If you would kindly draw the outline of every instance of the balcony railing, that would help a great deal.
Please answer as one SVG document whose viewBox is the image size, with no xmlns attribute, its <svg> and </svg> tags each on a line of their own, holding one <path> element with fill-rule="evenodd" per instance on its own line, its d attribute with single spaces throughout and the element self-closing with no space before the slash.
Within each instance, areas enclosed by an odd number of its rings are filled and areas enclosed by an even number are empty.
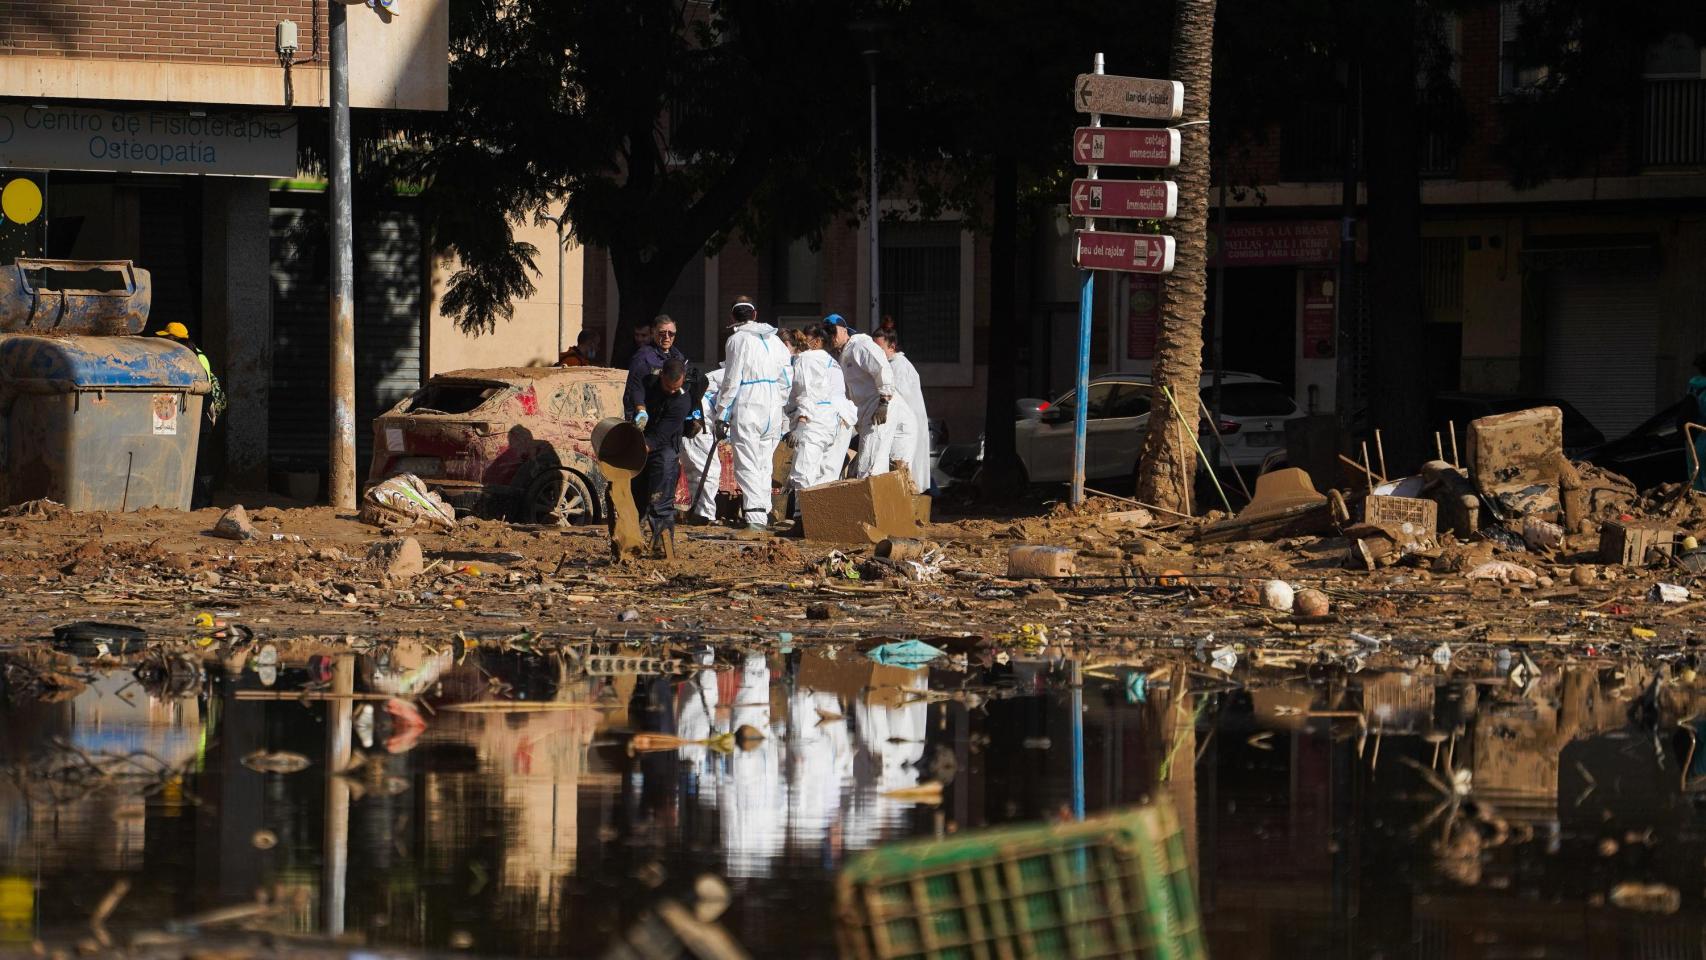
<svg viewBox="0 0 1706 960">
<path fill-rule="evenodd" d="M 1643 169 L 1651 169 L 1706 166 L 1706 78 L 1648 79 L 1644 98 L 1641 143 L 1641 164 Z"/>
</svg>

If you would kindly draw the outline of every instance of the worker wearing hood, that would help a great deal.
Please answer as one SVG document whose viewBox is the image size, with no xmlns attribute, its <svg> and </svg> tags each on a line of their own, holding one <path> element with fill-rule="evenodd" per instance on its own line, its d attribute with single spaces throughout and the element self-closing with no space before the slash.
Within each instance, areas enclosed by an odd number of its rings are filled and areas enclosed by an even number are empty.
<svg viewBox="0 0 1706 960">
<path fill-rule="evenodd" d="M 773 455 L 788 426 L 782 407 L 792 387 L 791 356 L 772 325 L 758 322 L 756 309 L 749 298 L 741 297 L 730 307 L 729 336 L 725 346 L 724 377 L 713 408 L 718 438 L 728 438 L 733 447 L 735 477 L 742 492 L 743 518 L 748 529 L 766 529 L 772 504 Z"/>
</svg>

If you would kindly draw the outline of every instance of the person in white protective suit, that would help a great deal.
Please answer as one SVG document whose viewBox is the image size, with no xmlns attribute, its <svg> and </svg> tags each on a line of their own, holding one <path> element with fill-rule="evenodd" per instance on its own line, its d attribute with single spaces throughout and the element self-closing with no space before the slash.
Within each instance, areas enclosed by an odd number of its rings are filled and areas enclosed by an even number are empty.
<svg viewBox="0 0 1706 960">
<path fill-rule="evenodd" d="M 742 493 L 744 521 L 748 530 L 766 530 L 772 503 L 772 457 L 788 425 L 781 409 L 791 387 L 791 357 L 774 326 L 758 322 L 756 309 L 749 298 L 739 297 L 730 309 L 730 334 L 725 346 L 724 376 L 712 411 L 717 435 L 732 441 L 735 474 Z"/>
<path fill-rule="evenodd" d="M 910 407 L 897 396 L 892 370 L 882 347 L 866 334 L 852 334 L 844 318 L 832 313 L 824 321 L 825 337 L 838 355 L 846 386 L 847 395 L 857 408 L 857 428 L 860 446 L 855 466 L 855 477 L 864 478 L 888 472 L 899 464 L 909 464 L 915 432 L 918 428 Z M 914 477 L 915 492 L 919 480 Z"/>
<path fill-rule="evenodd" d="M 822 329 L 803 330 L 807 348 L 795 356 L 796 373 L 791 398 L 793 425 L 791 437 L 795 452 L 788 483 L 792 490 L 799 490 L 834 481 L 840 477 L 857 418 L 857 409 L 847 397 L 845 383 L 840 366 L 824 348 L 825 341 Z"/>
<path fill-rule="evenodd" d="M 873 337 L 883 347 L 890 364 L 896 387 L 896 396 L 904 400 L 914 415 L 917 428 L 914 434 L 911 454 L 908 460 L 912 476 L 921 492 L 929 491 L 933 486 L 930 458 L 930 442 L 928 413 L 922 392 L 921 379 L 916 368 L 900 349 L 898 334 L 891 329 L 878 331 Z M 890 455 L 895 459 L 901 459 L 898 451 Z"/>
<path fill-rule="evenodd" d="M 721 457 L 714 452 L 718 444 L 713 430 L 706 429 L 681 440 L 680 464 L 688 484 L 689 496 L 698 495 L 688 508 L 686 523 L 691 524 L 710 524 L 716 518 L 716 498 L 721 478 Z M 705 374 L 707 385 L 701 399 L 699 413 L 707 423 L 711 422 L 713 407 L 721 384 L 724 370 L 720 367 Z M 701 484 L 701 471 L 705 475 Z"/>
</svg>

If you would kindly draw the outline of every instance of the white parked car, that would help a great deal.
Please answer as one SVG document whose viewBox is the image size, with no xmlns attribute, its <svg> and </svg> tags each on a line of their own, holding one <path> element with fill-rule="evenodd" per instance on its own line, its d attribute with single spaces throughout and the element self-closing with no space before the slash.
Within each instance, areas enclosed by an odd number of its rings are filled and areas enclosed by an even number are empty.
<svg viewBox="0 0 1706 960">
<path fill-rule="evenodd" d="M 1087 415 L 1086 478 L 1092 480 L 1131 477 L 1135 472 L 1150 412 L 1151 384 L 1147 374 L 1106 374 L 1090 382 Z M 1285 421 L 1303 415 L 1284 385 L 1248 373 L 1222 372 L 1219 427 L 1225 451 L 1222 461 L 1240 468 L 1257 469 L 1268 454 L 1285 445 Z M 1015 428 L 1017 451 L 1031 483 L 1067 482 L 1071 479 L 1076 398 L 1073 390 L 1053 400 L 1020 400 L 1017 405 L 1020 419 Z M 1212 454 L 1214 437 L 1205 434 L 1213 374 L 1205 374 L 1201 380 L 1203 448 Z"/>
</svg>

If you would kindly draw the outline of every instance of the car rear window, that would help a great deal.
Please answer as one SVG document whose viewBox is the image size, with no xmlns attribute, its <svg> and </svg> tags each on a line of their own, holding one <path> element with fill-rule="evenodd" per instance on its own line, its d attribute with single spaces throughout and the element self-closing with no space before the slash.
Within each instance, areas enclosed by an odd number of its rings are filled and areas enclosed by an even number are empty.
<svg viewBox="0 0 1706 960">
<path fill-rule="evenodd" d="M 440 383 L 430 383 L 419 391 L 411 400 L 407 412 L 416 413 L 460 414 L 474 411 L 505 388 L 500 384 L 444 382 Z"/>
<path fill-rule="evenodd" d="M 1280 384 L 1262 383 L 1224 384 L 1221 389 L 1221 414 L 1227 416 L 1288 416 L 1296 412 L 1296 405 L 1289 393 Z M 1205 400 L 1212 398 L 1212 389 L 1204 391 Z"/>
</svg>

